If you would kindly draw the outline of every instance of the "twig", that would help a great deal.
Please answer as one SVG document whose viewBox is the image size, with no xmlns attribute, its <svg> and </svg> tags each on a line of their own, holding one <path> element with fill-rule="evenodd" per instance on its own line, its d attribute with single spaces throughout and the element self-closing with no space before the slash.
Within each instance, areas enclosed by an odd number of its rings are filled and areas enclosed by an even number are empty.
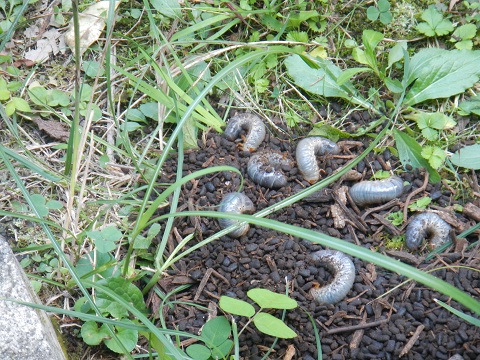
<svg viewBox="0 0 480 360">
<path fill-rule="evenodd" d="M 386 319 L 382 319 L 382 320 L 375 321 L 367 323 L 361 323 L 357 325 L 341 327 L 339 328 L 328 330 L 327 333 L 329 335 L 338 333 L 347 332 L 373 327 L 386 323 L 390 320 Z"/>
<path fill-rule="evenodd" d="M 401 357 L 408 353 L 418 339 L 425 326 L 421 324 L 421 325 L 418 326 L 415 332 L 411 338 L 404 347 L 399 355 L 399 357 Z"/>
<path fill-rule="evenodd" d="M 429 174 L 427 170 L 425 173 L 425 177 L 424 182 L 422 186 L 411 193 L 408 196 L 405 202 L 403 214 L 403 220 L 406 225 L 407 219 L 407 217 L 408 207 L 412 198 L 412 197 L 425 190 L 427 186 L 429 178 Z"/>
</svg>

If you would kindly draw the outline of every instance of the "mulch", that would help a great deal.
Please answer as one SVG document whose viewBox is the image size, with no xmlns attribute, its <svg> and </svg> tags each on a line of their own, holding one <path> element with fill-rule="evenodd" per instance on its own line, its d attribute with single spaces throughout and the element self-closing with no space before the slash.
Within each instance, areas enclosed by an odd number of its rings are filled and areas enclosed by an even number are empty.
<svg viewBox="0 0 480 360">
<path fill-rule="evenodd" d="M 448 359 L 453 356 L 465 359 L 480 359 L 480 329 L 455 316 L 435 303 L 434 297 L 472 315 L 458 303 L 420 284 L 406 281 L 405 277 L 355 258 L 356 278 L 352 289 L 344 300 L 334 305 L 317 305 L 309 294 L 309 289 L 316 283 L 326 283 L 331 276 L 328 270 L 311 262 L 309 254 L 323 247 L 273 230 L 252 226 L 246 235 L 236 239 L 225 236 L 195 251 L 181 260 L 157 286 L 167 292 L 182 284 L 189 283 L 190 287 L 176 295 L 177 304 L 163 314 L 169 327 L 197 334 L 210 316 L 223 315 L 217 301 L 222 294 L 247 301 L 246 292 L 253 288 L 264 288 L 281 293 L 287 293 L 300 304 L 297 309 L 287 311 L 285 321 L 299 336 L 293 339 L 276 341 L 268 359 L 316 359 L 318 355 L 311 315 L 320 333 L 323 359 Z M 429 262 L 424 259 L 429 250 L 426 245 L 416 252 L 388 248 L 389 237 L 404 233 L 404 228 L 394 226 L 384 218 L 391 212 L 403 211 L 406 204 L 428 195 L 434 200 L 428 209 L 440 211 L 458 234 L 476 223 L 475 219 L 451 210 L 458 203 L 459 193 L 446 183 L 426 184 L 423 170 L 402 171 L 400 162 L 388 149 L 381 154 L 370 153 L 347 177 L 314 195 L 272 214 L 269 218 L 333 236 L 391 256 L 425 270 L 433 270 L 432 274 L 450 283 L 478 299 L 480 292 L 480 273 L 472 269 L 480 269 L 479 246 L 467 251 L 462 240 Z M 245 180 L 243 191 L 254 203 L 258 211 L 278 202 L 308 186 L 295 167 L 284 169 L 288 177 L 288 185 L 278 190 L 267 189 L 253 183 L 245 172 L 250 154 L 241 151 L 238 146 L 241 139 L 233 142 L 211 131 L 199 143 L 200 148 L 186 152 L 184 160 L 184 175 L 215 165 L 231 165 L 240 170 Z M 357 209 L 349 202 L 341 203 L 342 186 L 350 186 L 360 178 L 369 179 L 376 170 L 394 171 L 409 183 L 400 199 L 383 206 Z M 215 210 L 225 194 L 239 189 L 241 179 L 236 173 L 222 172 L 200 178 L 185 185 L 181 197 L 179 210 Z M 196 241 L 204 239 L 220 230 L 217 220 L 205 218 L 181 218 L 176 220 L 169 244 L 172 249 L 180 239 L 194 232 Z M 294 159 L 296 142 L 308 132 L 308 128 L 299 131 L 301 135 L 292 134 L 279 123 L 275 128 L 270 124 L 267 137 L 258 151 L 269 150 L 281 151 Z M 245 359 L 261 359 L 274 342 L 273 337 L 262 334 L 251 323 L 240 337 L 240 356 Z M 348 141 L 340 143 L 342 150 L 339 155 L 319 158 L 323 178 L 334 172 L 363 151 L 369 142 L 367 137 L 364 142 Z M 166 163 L 161 181 L 170 182 L 176 171 L 176 159 L 173 155 Z M 350 130 L 371 120 L 365 111 L 351 115 Z M 332 218 L 332 205 L 338 205 L 343 211 L 343 216 Z M 246 323 L 246 318 L 235 317 L 240 329 Z M 205 306 L 208 311 L 184 304 L 189 302 Z M 478 240 L 478 234 L 473 234 L 468 241 Z M 469 205 L 480 205 L 477 199 Z M 280 318 L 281 312 L 272 312 Z"/>
</svg>

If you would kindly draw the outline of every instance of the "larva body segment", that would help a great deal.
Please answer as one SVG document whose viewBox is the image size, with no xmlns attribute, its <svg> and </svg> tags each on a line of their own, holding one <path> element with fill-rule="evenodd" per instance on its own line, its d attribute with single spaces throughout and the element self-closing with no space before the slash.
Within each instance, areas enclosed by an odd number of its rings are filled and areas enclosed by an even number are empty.
<svg viewBox="0 0 480 360">
<path fill-rule="evenodd" d="M 218 211 L 222 212 L 239 214 L 246 213 L 252 213 L 255 211 L 255 207 L 253 203 L 246 195 L 242 193 L 235 192 L 226 194 L 220 204 Z M 229 237 L 237 238 L 242 236 L 248 232 L 249 228 L 249 224 L 247 223 L 229 233 Z M 223 218 L 219 218 L 219 224 L 223 229 L 235 224 L 240 222 L 237 220 Z"/>
<path fill-rule="evenodd" d="M 357 205 L 362 206 L 370 204 L 375 204 L 384 203 L 396 198 L 400 197 L 403 191 L 403 180 L 397 176 L 393 176 L 387 179 L 371 181 L 363 181 L 356 184 L 350 188 L 349 193 L 352 199 Z"/>
<path fill-rule="evenodd" d="M 355 280 L 355 268 L 351 259 L 342 252 L 334 250 L 322 250 L 311 254 L 312 259 L 323 264 L 333 272 L 334 279 L 328 284 L 319 288 L 314 287 L 310 289 L 310 293 L 315 300 L 320 304 L 334 304 L 341 301 L 348 293 L 351 289 Z"/>
<path fill-rule="evenodd" d="M 451 240 L 451 226 L 441 218 L 438 214 L 430 212 L 425 212 L 416 216 L 409 223 L 406 230 L 406 245 L 409 249 L 414 250 L 420 246 L 425 239 L 430 239 L 430 243 L 433 248 L 438 247 Z"/>
<path fill-rule="evenodd" d="M 241 113 L 243 114 L 238 114 L 231 118 L 228 123 L 224 133 L 227 139 L 233 141 L 240 135 L 242 130 L 248 131 L 243 146 L 243 150 L 251 152 L 255 151 L 264 140 L 266 133 L 265 125 L 259 117 L 250 113 Z"/>
<path fill-rule="evenodd" d="M 262 186 L 273 189 L 277 189 L 286 185 L 288 181 L 286 175 L 281 170 L 281 166 L 292 166 L 293 162 L 283 154 L 277 152 L 269 151 L 251 156 L 247 166 L 247 173 L 254 182 Z"/>
<path fill-rule="evenodd" d="M 340 150 L 336 143 L 328 139 L 321 137 L 309 137 L 301 140 L 298 144 L 296 150 L 296 159 L 299 171 L 301 172 L 305 180 L 312 184 L 319 180 L 319 167 L 317 161 L 317 156 L 321 156 L 327 154 L 338 154 Z"/>
</svg>

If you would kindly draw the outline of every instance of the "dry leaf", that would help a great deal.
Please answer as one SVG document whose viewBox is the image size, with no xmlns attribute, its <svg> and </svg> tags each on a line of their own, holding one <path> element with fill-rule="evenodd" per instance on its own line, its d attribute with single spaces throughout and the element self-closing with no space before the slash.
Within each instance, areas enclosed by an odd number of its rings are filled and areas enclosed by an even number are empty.
<svg viewBox="0 0 480 360">
<path fill-rule="evenodd" d="M 22 66 L 29 67 L 31 67 L 35 65 L 35 64 L 32 60 L 24 59 L 19 59 L 15 61 L 14 60 L 13 66 L 18 68 Z"/>
<path fill-rule="evenodd" d="M 108 13 L 109 5 L 110 1 L 101 1 L 94 4 L 87 8 L 84 12 L 79 15 L 80 51 L 81 55 L 95 42 L 98 40 L 106 24 L 105 23 Z M 71 23 L 65 35 L 65 43 L 69 46 L 73 53 L 75 52 L 75 40 L 73 23 Z M 116 1 L 114 7 L 116 10 L 120 2 L 120 1 Z"/>
<path fill-rule="evenodd" d="M 30 60 L 34 62 L 39 63 L 46 61 L 50 56 L 50 54 L 56 55 L 65 48 L 64 38 L 62 34 L 56 29 L 52 28 L 44 33 L 42 39 L 39 39 L 36 44 L 35 49 L 28 50 L 25 54 L 25 59 Z"/>
<path fill-rule="evenodd" d="M 47 121 L 40 118 L 32 118 L 32 121 L 36 123 L 40 130 L 42 130 L 52 137 L 58 140 L 64 141 L 68 141 L 70 133 L 65 128 L 62 123 L 55 121 L 51 120 Z"/>
</svg>

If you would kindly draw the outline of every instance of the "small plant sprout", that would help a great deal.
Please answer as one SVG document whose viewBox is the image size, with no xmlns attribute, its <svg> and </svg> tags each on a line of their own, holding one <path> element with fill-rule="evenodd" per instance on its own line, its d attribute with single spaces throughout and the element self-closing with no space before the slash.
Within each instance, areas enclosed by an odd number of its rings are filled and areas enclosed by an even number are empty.
<svg viewBox="0 0 480 360">
<path fill-rule="evenodd" d="M 402 211 L 398 211 L 396 212 L 392 212 L 387 215 L 386 219 L 391 222 L 394 226 L 398 226 L 402 225 L 403 221 L 403 213 Z"/>
<path fill-rule="evenodd" d="M 428 37 L 441 36 L 451 33 L 454 29 L 452 22 L 444 18 L 442 14 L 437 10 L 434 5 L 430 5 L 423 13 L 421 17 L 424 22 L 419 23 L 417 26 L 417 31 L 424 34 Z"/>
<path fill-rule="evenodd" d="M 425 210 L 432 200 L 431 198 L 426 196 L 414 202 L 408 206 L 408 209 L 411 211 Z"/>
<path fill-rule="evenodd" d="M 460 26 L 456 28 L 451 37 L 450 41 L 455 43 L 455 47 L 460 50 L 466 49 L 467 50 L 471 50 L 473 47 L 473 39 L 476 35 L 477 31 L 476 25 L 471 23 Z"/>
<path fill-rule="evenodd" d="M 372 5 L 367 10 L 367 17 L 369 20 L 373 22 L 373 21 L 380 20 L 381 23 L 385 25 L 389 24 L 392 20 L 392 14 L 390 11 L 391 5 L 389 1 L 387 0 L 379 0 L 376 6 Z"/>
<path fill-rule="evenodd" d="M 193 360 L 223 359 L 227 358 L 231 351 L 233 346 L 233 341 L 229 339 L 232 331 L 230 323 L 223 315 L 219 317 L 216 317 L 206 322 L 202 329 L 200 337 L 204 344 L 192 344 L 186 348 L 186 352 Z"/>
<path fill-rule="evenodd" d="M 268 335 L 280 338 L 292 338 L 298 335 L 283 322 L 283 321 L 264 311 L 266 309 L 279 309 L 284 310 L 293 309 L 298 306 L 296 300 L 290 298 L 286 295 L 275 293 L 269 290 L 263 289 L 252 289 L 247 292 L 247 296 L 255 302 L 260 308 L 258 311 L 248 302 L 226 296 L 221 296 L 219 305 L 221 309 L 226 312 L 235 315 L 244 316 L 250 319 L 240 331 L 239 334 L 241 334 L 249 324 L 253 321 L 258 330 Z"/>
</svg>

